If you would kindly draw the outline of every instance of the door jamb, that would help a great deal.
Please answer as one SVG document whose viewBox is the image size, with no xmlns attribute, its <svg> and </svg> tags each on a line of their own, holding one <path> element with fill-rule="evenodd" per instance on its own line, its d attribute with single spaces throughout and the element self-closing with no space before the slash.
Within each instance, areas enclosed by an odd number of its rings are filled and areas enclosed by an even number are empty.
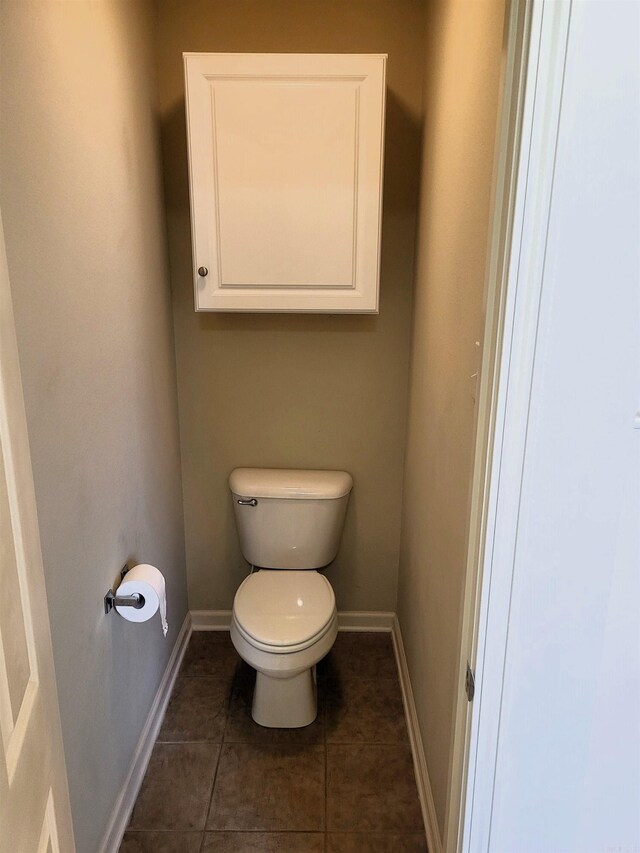
<svg viewBox="0 0 640 853">
<path fill-rule="evenodd" d="M 463 598 L 461 636 L 454 715 L 454 726 L 450 758 L 447 806 L 443 847 L 446 853 L 462 852 L 471 735 L 472 707 L 466 696 L 465 685 L 468 663 L 475 672 L 482 585 L 482 574 L 491 498 L 491 472 L 495 446 L 501 359 L 504 341 L 507 287 L 515 213 L 518 170 L 521 148 L 524 103 L 534 0 L 507 0 L 503 46 L 504 57 L 501 78 L 501 99 L 498 120 L 485 292 L 485 315 L 479 383 L 465 583 Z"/>
<path fill-rule="evenodd" d="M 510 9 L 510 24 L 522 11 L 525 25 L 519 51 L 514 56 L 510 88 L 507 68 L 502 112 L 513 116 L 511 157 L 503 153 L 502 173 L 498 173 L 489 267 L 485 349 L 483 357 L 464 608 L 459 678 L 446 829 L 446 852 L 453 853 L 489 850 L 496 759 L 518 516 L 518 502 L 521 486 L 551 203 L 572 4 L 573 0 L 511 0 L 520 9 Z M 476 670 L 476 699 L 469 704 L 463 688 L 467 659 Z M 517 46 L 515 30 L 508 40 Z"/>
</svg>

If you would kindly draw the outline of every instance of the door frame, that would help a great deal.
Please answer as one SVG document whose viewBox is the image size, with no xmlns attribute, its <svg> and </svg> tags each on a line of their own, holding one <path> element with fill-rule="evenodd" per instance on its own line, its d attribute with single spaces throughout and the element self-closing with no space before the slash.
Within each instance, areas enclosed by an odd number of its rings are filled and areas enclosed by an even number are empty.
<svg viewBox="0 0 640 853">
<path fill-rule="evenodd" d="M 500 707 L 520 491 L 542 279 L 570 14 L 572 0 L 508 0 L 505 28 L 502 96 L 497 135 L 492 217 L 487 265 L 484 340 L 480 377 L 460 649 L 444 843 L 446 853 L 476 853 L 488 849 Z M 465 688 L 468 664 L 475 676 L 475 697 L 469 702 Z M 495 530 L 500 529 L 500 549 L 496 548 Z"/>
</svg>

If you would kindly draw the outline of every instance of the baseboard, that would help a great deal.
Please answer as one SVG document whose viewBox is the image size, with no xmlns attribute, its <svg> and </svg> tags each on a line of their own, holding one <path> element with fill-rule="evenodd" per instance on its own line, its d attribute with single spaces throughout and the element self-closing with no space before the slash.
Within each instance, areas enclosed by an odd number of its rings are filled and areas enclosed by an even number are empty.
<svg viewBox="0 0 640 853">
<path fill-rule="evenodd" d="M 395 615 L 393 612 L 359 611 L 340 611 L 338 614 L 338 627 L 339 631 L 352 632 L 388 632 L 392 631 Z"/>
<path fill-rule="evenodd" d="M 414 761 L 414 767 L 418 791 L 425 827 L 429 853 L 443 853 L 443 847 L 438 826 L 437 818 L 418 719 L 400 627 L 398 620 L 394 613 L 393 617 L 392 636 L 406 716 L 410 743 Z"/>
<path fill-rule="evenodd" d="M 191 623 L 193 631 L 229 631 L 231 623 L 231 610 L 191 610 Z"/>
<path fill-rule="evenodd" d="M 386 632 L 392 631 L 395 613 L 391 612 L 345 611 L 338 613 L 338 627 L 339 631 Z M 231 611 L 219 610 L 193 610 L 191 614 L 191 622 L 193 631 L 218 631 L 229 630 L 231 621 Z"/>
<path fill-rule="evenodd" d="M 117 800 L 102 843 L 99 849 L 100 853 L 114 853 L 118 851 L 149 762 L 151 755 L 175 681 L 180 666 L 191 634 L 191 617 L 187 613 L 164 672 L 134 753 L 127 777 Z"/>
</svg>

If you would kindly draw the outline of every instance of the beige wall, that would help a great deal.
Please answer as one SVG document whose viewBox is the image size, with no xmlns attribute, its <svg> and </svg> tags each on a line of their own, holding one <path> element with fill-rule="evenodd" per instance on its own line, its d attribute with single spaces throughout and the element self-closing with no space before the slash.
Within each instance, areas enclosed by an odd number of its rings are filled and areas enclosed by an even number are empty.
<svg viewBox="0 0 640 853">
<path fill-rule="evenodd" d="M 473 396 L 479 355 L 475 343 L 482 334 L 484 283 L 497 112 L 504 6 L 502 0 L 436 0 L 428 6 L 425 91 L 425 116 L 416 291 L 414 313 L 398 610 L 418 711 L 441 833 L 444 827 L 458 655 L 475 414 Z"/>
<path fill-rule="evenodd" d="M 191 608 L 228 608 L 247 567 L 239 552 L 227 484 L 228 473 L 236 466 L 344 468 L 355 480 L 341 551 L 329 574 L 341 609 L 394 609 L 396 601 L 414 249 L 422 109 L 425 3 L 417 0 L 159 0 L 158 71 L 178 367 L 189 594 Z M 193 309 L 182 51 L 297 52 L 385 52 L 389 54 L 381 302 L 380 316 L 348 316 L 195 314 Z"/>
<path fill-rule="evenodd" d="M 187 609 L 173 346 L 157 143 L 152 106 L 151 17 L 147 4 L 131 0 L 97 2 L 2 0 L 0 21 L 1 73 L 0 205 L 3 213 L 25 393 L 65 747 L 78 852 L 95 852 L 125 776 L 162 673 Z M 102 610 L 102 598 L 126 560 L 152 562 L 164 571 L 168 583 L 170 634 L 163 639 L 159 621 L 136 626 Z"/>
</svg>

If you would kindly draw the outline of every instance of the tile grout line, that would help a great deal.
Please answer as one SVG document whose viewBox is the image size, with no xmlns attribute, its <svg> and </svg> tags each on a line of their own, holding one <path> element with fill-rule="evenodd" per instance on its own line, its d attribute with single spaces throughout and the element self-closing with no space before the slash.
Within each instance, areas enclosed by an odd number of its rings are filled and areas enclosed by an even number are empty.
<svg viewBox="0 0 640 853">
<path fill-rule="evenodd" d="M 181 745 L 192 744 L 227 745 L 235 744 L 240 745 L 269 746 L 291 746 L 302 747 L 323 745 L 323 741 L 310 740 L 306 741 L 300 740 L 289 744 L 281 741 L 272 741 L 265 739 L 220 741 L 213 739 L 186 739 L 182 740 L 157 740 L 157 744 Z M 358 740 L 354 741 L 330 741 L 326 743 L 331 746 L 349 747 L 364 746 L 368 747 L 391 746 L 409 746 L 407 740 Z"/>
<path fill-rule="evenodd" d="M 212 830 L 166 829 L 127 829 L 127 834 L 134 835 L 158 834 L 169 835 L 210 834 L 214 835 L 231 834 L 273 834 L 338 835 L 371 835 L 389 837 L 417 836 L 422 838 L 424 833 L 419 830 L 383 829 L 367 830 L 333 830 L 329 833 L 325 833 L 320 830 L 290 829 L 234 829 Z"/>
<path fill-rule="evenodd" d="M 222 753 L 222 743 L 220 746 L 212 783 L 211 790 L 208 800 L 208 804 L 205 816 L 204 825 L 202 831 L 202 837 L 199 849 L 199 853 L 201 853 L 204 849 L 206 837 L 207 823 L 212 801 Z"/>
<path fill-rule="evenodd" d="M 199 853 L 203 853 L 206 841 L 207 826 L 212 805 L 216 783 L 220 766 L 224 744 L 224 737 L 229 718 L 233 693 L 237 672 L 237 663 L 231 679 L 231 686 L 228 698 L 224 724 L 221 736 L 219 751 L 210 794 L 208 802 Z"/>
</svg>

